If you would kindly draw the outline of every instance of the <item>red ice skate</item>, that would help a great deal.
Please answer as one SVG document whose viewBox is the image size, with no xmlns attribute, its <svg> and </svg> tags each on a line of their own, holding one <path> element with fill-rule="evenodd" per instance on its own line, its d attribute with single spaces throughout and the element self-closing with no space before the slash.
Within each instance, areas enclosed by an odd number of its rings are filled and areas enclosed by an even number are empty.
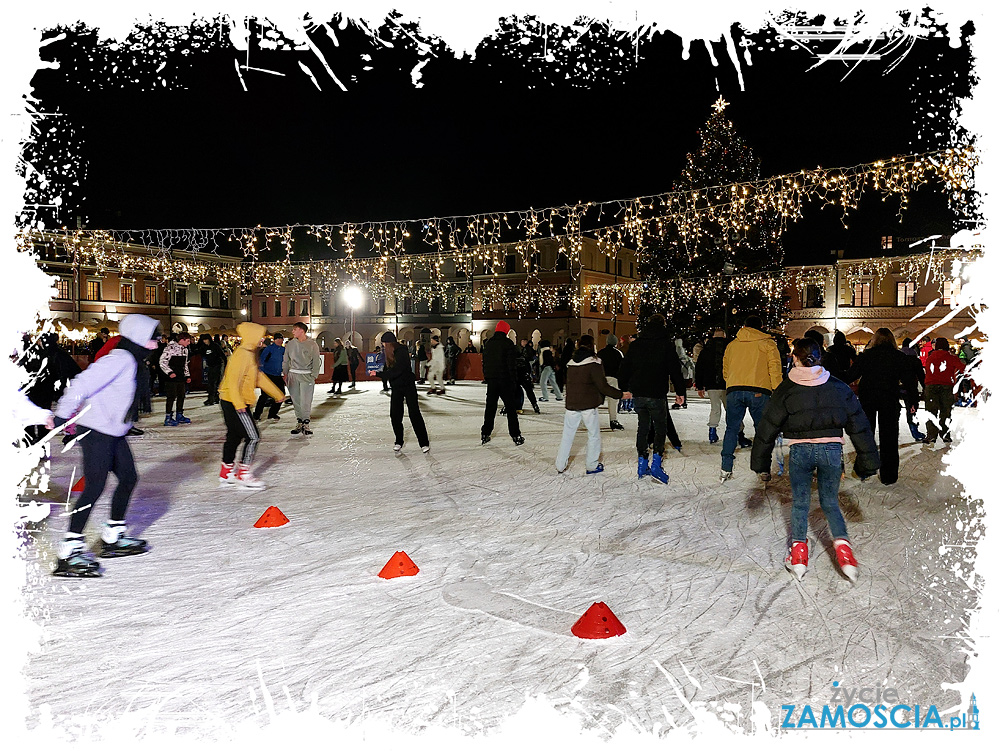
<svg viewBox="0 0 1000 751">
<path fill-rule="evenodd" d="M 834 545 L 837 562 L 845 576 L 853 582 L 857 582 L 858 564 L 855 558 L 849 541 L 842 539 L 838 539 L 834 541 Z"/>
<path fill-rule="evenodd" d="M 793 542 L 785 561 L 785 566 L 799 581 L 803 578 L 807 570 L 808 562 L 808 555 L 807 544 L 804 542 Z"/>
</svg>

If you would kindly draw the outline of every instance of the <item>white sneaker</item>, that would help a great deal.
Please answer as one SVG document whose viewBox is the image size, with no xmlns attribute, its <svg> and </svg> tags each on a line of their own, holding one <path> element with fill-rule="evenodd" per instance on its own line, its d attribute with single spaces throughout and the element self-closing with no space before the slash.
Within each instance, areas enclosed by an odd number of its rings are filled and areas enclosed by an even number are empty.
<svg viewBox="0 0 1000 751">
<path fill-rule="evenodd" d="M 236 480 L 237 486 L 246 489 L 259 490 L 266 489 L 266 484 L 252 474 L 251 468 L 247 465 L 240 464 L 236 473 Z"/>
</svg>

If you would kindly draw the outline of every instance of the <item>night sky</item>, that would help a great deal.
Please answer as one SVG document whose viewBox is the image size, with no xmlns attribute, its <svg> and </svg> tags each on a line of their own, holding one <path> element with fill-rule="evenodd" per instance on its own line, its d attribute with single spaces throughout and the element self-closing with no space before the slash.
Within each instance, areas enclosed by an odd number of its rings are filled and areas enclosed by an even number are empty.
<svg viewBox="0 0 1000 751">
<path fill-rule="evenodd" d="M 390 22 L 376 32 L 389 48 L 352 23 L 341 29 L 334 20 L 335 46 L 324 27 L 310 35 L 346 92 L 340 89 L 312 51 L 262 50 L 255 25 L 249 55 L 217 41 L 165 56 L 98 45 L 93 33 L 82 27 L 52 30 L 42 56 L 60 63 L 59 69 L 39 71 L 32 82 L 40 110 L 60 113 L 60 131 L 44 132 L 38 146 L 48 160 L 72 153 L 83 181 L 49 223 L 50 227 L 81 214 L 91 228 L 237 227 L 449 216 L 645 195 L 669 191 L 719 94 L 731 103 L 726 112 L 761 160 L 763 176 L 819 166 L 842 166 L 949 146 L 951 96 L 968 94 L 972 71 L 966 44 L 953 50 L 943 38 L 917 39 L 909 51 L 850 67 L 838 61 L 819 64 L 811 51 L 777 40 L 771 29 L 733 37 L 748 43 L 753 64 L 741 66 L 744 90 L 723 42 L 712 45 L 717 67 L 700 41 L 684 61 L 681 40 L 667 30 L 640 42 L 637 62 L 633 43 L 595 25 L 568 51 L 559 40 L 579 36 L 578 30 L 548 29 L 520 20 L 481 44 L 474 60 L 459 61 L 439 44 L 423 47 Z M 785 235 L 787 263 L 825 263 L 831 248 L 847 248 L 849 255 L 877 255 L 879 235 L 917 236 L 957 229 L 943 197 L 929 185 L 916 194 L 902 227 L 895 218 L 898 201 L 883 203 L 874 194 L 844 230 L 835 211 L 812 211 Z M 242 70 L 245 92 L 233 61 L 286 75 Z M 423 59 L 420 89 L 413 86 L 410 70 Z M 151 29 L 147 36 L 161 45 L 166 31 Z"/>
</svg>

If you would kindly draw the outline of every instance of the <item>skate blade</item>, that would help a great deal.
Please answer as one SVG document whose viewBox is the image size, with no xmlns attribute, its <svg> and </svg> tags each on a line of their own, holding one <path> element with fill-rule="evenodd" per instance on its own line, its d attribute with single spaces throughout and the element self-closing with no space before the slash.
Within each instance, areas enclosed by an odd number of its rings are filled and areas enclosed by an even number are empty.
<svg viewBox="0 0 1000 751">
<path fill-rule="evenodd" d="M 146 547 L 141 549 L 137 549 L 105 551 L 98 553 L 97 556 L 104 559 L 126 557 L 144 554 L 149 552 L 150 548 Z"/>
<path fill-rule="evenodd" d="M 853 583 L 857 583 L 858 573 L 858 569 L 854 566 L 847 565 L 840 568 L 845 576 Z"/>
<path fill-rule="evenodd" d="M 792 564 L 786 563 L 785 567 L 798 581 L 802 580 L 807 571 L 807 566 L 800 564 Z"/>
<path fill-rule="evenodd" d="M 94 570 L 82 571 L 53 571 L 53 575 L 64 578 L 100 578 L 102 575 L 99 569 L 92 569 Z"/>
</svg>

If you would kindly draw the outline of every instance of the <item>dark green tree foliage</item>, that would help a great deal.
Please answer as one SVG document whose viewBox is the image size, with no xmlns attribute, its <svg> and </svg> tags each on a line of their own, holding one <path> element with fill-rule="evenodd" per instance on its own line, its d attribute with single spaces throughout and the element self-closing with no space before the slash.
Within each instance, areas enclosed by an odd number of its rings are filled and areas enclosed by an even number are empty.
<svg viewBox="0 0 1000 751">
<path fill-rule="evenodd" d="M 780 224 L 776 213 L 751 226 L 727 231 L 717 222 L 703 222 L 700 235 L 683 237 L 676 224 L 664 225 L 661 235 L 652 237 L 641 268 L 643 278 L 650 282 L 651 290 L 679 290 L 673 301 L 657 300 L 654 292 L 640 312 L 641 319 L 659 311 L 665 315 L 677 334 L 693 338 L 708 335 L 714 327 L 736 328 L 751 313 L 761 314 L 767 326 L 782 326 L 787 315 L 787 300 L 763 294 L 739 282 L 740 275 L 781 269 L 783 254 L 780 239 Z M 724 113 L 725 103 L 720 100 L 715 105 L 704 127 L 697 132 L 701 142 L 698 151 L 687 154 L 686 165 L 673 185 L 674 191 L 687 191 L 759 180 L 761 162 Z M 729 292 L 730 271 L 738 288 Z"/>
</svg>

